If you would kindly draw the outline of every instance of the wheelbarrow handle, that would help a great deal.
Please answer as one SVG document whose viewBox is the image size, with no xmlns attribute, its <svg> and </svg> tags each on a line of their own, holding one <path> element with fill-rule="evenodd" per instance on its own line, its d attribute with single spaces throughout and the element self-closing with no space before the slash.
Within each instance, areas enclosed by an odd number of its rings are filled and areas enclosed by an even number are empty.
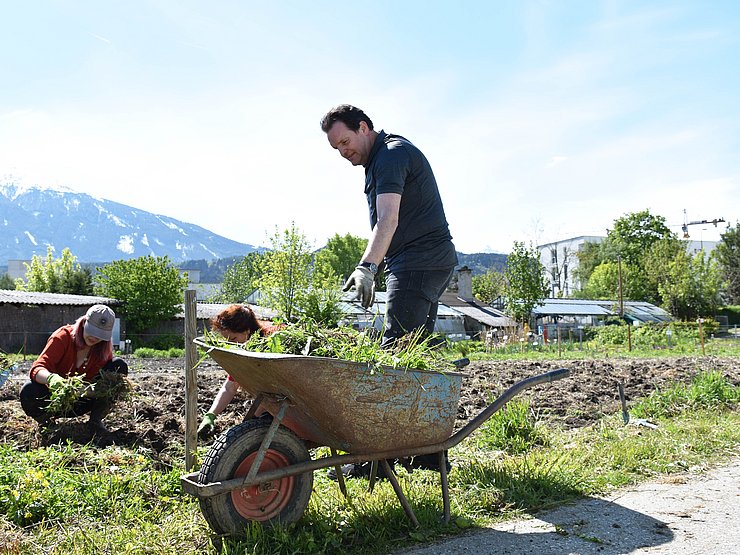
<svg viewBox="0 0 740 555">
<path fill-rule="evenodd" d="M 566 377 L 570 374 L 570 370 L 566 368 L 561 368 L 548 371 L 542 374 L 527 378 L 513 385 L 506 390 L 485 409 L 466 425 L 456 433 L 451 436 L 444 444 L 445 448 L 449 449 L 461 441 L 479 427 L 516 395 L 524 390 L 539 384 L 552 382 Z"/>
</svg>

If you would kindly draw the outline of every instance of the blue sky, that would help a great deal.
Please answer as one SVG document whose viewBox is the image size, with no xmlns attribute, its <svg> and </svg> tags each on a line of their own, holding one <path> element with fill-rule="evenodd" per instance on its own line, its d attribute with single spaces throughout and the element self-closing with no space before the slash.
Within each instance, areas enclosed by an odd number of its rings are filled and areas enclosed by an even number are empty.
<svg viewBox="0 0 740 555">
<path fill-rule="evenodd" d="M 740 215 L 740 3 L 729 1 L 385 1 L 366 2 L 146 1 L 0 1 L 0 178 L 10 176 L 29 184 L 66 187 L 193 223 L 237 241 L 264 246 L 274 231 L 295 224 L 317 248 L 336 233 L 370 236 L 362 173 L 331 149 L 317 122 L 334 104 L 351 103 L 364 109 L 378 128 L 404 135 L 425 152 L 435 172 L 457 249 L 462 252 L 510 251 L 513 241 L 544 243 L 578 235 L 604 235 L 617 217 L 648 208 L 679 232 L 685 216 L 689 221 L 723 218 L 734 225 Z M 723 227 L 691 226 L 692 239 L 717 240 Z"/>
</svg>

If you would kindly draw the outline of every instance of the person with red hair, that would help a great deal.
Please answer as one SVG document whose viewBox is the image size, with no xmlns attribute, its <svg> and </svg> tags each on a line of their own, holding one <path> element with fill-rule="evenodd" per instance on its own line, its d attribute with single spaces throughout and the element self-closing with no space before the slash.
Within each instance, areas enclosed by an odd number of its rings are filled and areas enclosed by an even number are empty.
<svg viewBox="0 0 740 555">
<path fill-rule="evenodd" d="M 211 319 L 211 329 L 219 333 L 230 342 L 239 343 L 245 343 L 255 332 L 263 336 L 269 335 L 281 328 L 266 321 L 258 320 L 254 313 L 249 307 L 239 304 L 232 304 Z M 239 389 L 239 385 L 229 374 L 214 399 L 210 408 L 203 418 L 198 430 L 199 437 L 204 438 L 212 434 L 215 428 L 215 422 L 217 415 L 221 414 L 233 399 Z"/>
<path fill-rule="evenodd" d="M 112 345 L 112 334 L 115 321 L 115 313 L 110 307 L 99 304 L 93 306 L 72 324 L 62 326 L 51 335 L 43 351 L 32 365 L 29 376 L 29 381 L 21 388 L 20 397 L 21 405 L 25 413 L 43 426 L 50 424 L 52 416 L 47 410 L 53 390 L 62 387 L 69 378 L 81 375 L 85 381 L 92 384 L 98 380 L 102 372 L 110 371 L 128 376 L 128 366 L 124 360 L 113 356 Z M 61 415 L 73 417 L 89 413 L 89 426 L 93 433 L 104 433 L 108 432 L 101 420 L 111 411 L 112 399 L 98 399 L 93 396 L 83 395 L 73 406 L 68 413 Z"/>
</svg>

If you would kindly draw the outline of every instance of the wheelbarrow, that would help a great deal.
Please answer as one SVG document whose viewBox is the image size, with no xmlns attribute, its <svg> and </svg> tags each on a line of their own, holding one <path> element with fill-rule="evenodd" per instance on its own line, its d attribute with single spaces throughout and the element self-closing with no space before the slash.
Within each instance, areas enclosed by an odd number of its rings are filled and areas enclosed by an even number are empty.
<svg viewBox="0 0 740 555">
<path fill-rule="evenodd" d="M 438 454 L 445 523 L 451 519 L 445 453 L 472 433 L 517 394 L 530 387 L 563 378 L 570 372 L 566 369 L 559 369 L 528 378 L 513 385 L 457 432 L 453 432 L 464 374 L 456 370 L 445 372 L 399 369 L 324 357 L 252 352 L 233 346 L 218 347 L 207 344 L 202 337 L 194 340 L 254 398 L 244 422 L 231 428 L 218 437 L 208 452 L 199 471 L 181 477 L 183 491 L 198 498 L 203 517 L 217 534 L 240 536 L 250 520 L 268 524 L 296 522 L 304 514 L 312 491 L 313 471 L 334 466 L 341 491 L 347 495 L 340 466 L 350 463 L 372 462 L 371 489 L 379 463 L 392 486 L 408 518 L 418 527 L 418 521 L 387 460 L 432 454 Z M 309 449 L 321 446 L 329 447 L 331 455 L 312 459 Z"/>
</svg>

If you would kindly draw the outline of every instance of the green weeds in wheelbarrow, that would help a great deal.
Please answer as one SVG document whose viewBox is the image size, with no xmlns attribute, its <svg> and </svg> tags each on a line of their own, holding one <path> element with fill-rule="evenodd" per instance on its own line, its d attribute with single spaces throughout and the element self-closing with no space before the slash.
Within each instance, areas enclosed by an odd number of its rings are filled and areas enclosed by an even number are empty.
<svg viewBox="0 0 740 555">
<path fill-rule="evenodd" d="M 248 351 L 309 356 L 320 356 L 370 364 L 376 371 L 382 371 L 383 366 L 402 369 L 415 369 L 445 371 L 455 369 L 436 346 L 437 339 L 433 336 L 424 336 L 420 333 L 411 333 L 400 339 L 392 349 L 381 349 L 378 331 L 360 332 L 349 327 L 325 328 L 310 320 L 306 320 L 293 324 L 288 324 L 282 329 L 268 336 L 252 335 L 243 346 Z M 225 341 L 220 335 L 207 331 L 204 335 L 206 343 L 219 347 L 233 348 L 239 345 Z"/>
</svg>

